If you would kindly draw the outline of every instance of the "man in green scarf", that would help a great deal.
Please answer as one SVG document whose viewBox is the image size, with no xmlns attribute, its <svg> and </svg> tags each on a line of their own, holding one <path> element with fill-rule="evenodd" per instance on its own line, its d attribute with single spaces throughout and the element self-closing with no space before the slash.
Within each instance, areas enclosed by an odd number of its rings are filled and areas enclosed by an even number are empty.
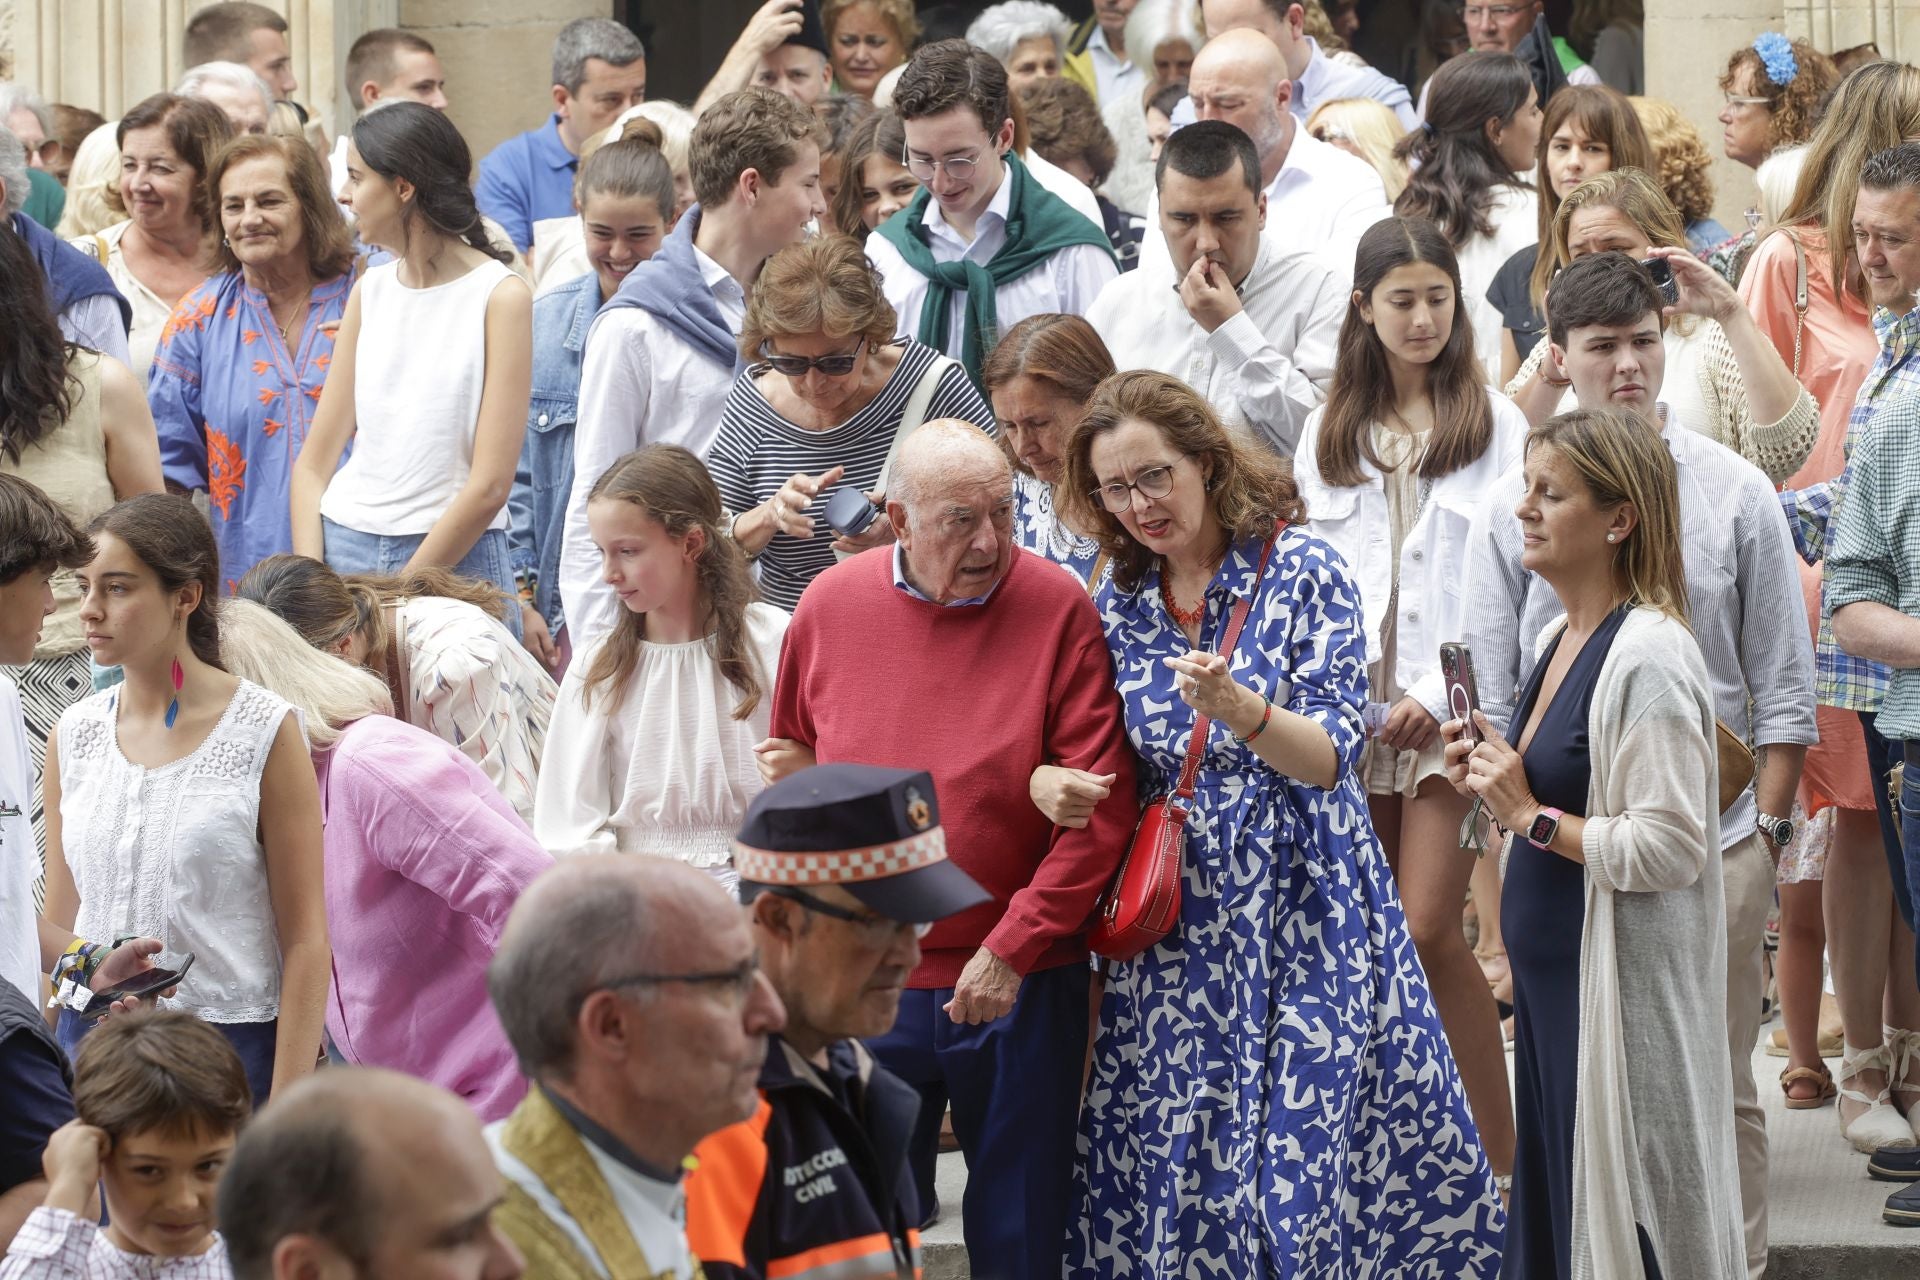
<svg viewBox="0 0 1920 1280">
<path fill-rule="evenodd" d="M 1118 269 L 1103 229 L 1040 186 L 1014 151 L 1006 72 L 993 56 L 958 39 L 927 44 L 914 55 L 894 90 L 893 109 L 904 122 L 907 146 L 904 164 L 924 186 L 911 204 L 880 226 L 866 248 L 899 318 L 899 331 L 959 359 L 977 384 L 982 363 L 1001 333 L 1029 315 L 1058 312 L 1082 314 Z"/>
</svg>

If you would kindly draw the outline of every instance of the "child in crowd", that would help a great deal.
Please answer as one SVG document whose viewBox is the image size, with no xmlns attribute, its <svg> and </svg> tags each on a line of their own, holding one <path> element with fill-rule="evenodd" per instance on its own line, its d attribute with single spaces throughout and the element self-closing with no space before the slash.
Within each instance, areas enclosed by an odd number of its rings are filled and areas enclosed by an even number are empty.
<svg viewBox="0 0 1920 1280">
<path fill-rule="evenodd" d="M 214 1227 L 218 1178 L 253 1106 L 245 1069 L 226 1037 L 188 1012 L 141 1010 L 115 1016 L 85 1042 L 76 1062 L 73 1096 L 77 1117 L 52 1135 L 43 1160 L 49 1189 L 0 1262 L 0 1280 L 65 1280 L 140 1276 L 144 1280 L 226 1280 L 231 1275 L 224 1241 Z M 96 1226 L 96 1189 L 103 1192 L 109 1225 Z"/>
<path fill-rule="evenodd" d="M 748 804 L 763 786 L 752 748 L 769 734 L 772 687 L 789 615 L 753 599 L 753 583 L 745 556 L 725 532 L 720 492 L 695 455 L 678 446 L 652 445 L 625 456 L 595 482 L 588 496 L 588 521 L 603 562 L 603 576 L 623 607 L 615 626 L 579 653 L 561 688 L 536 799 L 534 829 L 542 844 L 556 854 L 615 851 L 670 856 L 709 870 L 731 887 L 730 847 Z"/>
</svg>

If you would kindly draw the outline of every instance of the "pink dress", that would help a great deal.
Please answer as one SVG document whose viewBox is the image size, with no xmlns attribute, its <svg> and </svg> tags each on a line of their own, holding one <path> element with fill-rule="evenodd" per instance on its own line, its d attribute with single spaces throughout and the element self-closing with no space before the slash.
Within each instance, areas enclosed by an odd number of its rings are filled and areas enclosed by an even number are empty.
<svg viewBox="0 0 1920 1280">
<path fill-rule="evenodd" d="M 1851 294 L 1835 289 L 1824 230 L 1808 226 L 1794 229 L 1807 257 L 1809 305 L 1801 334 L 1799 380 L 1820 406 L 1820 433 L 1807 459 L 1785 487 L 1796 488 L 1835 478 L 1842 471 L 1847 424 L 1857 392 L 1879 351 L 1867 306 Z M 1809 749 L 1802 781 L 1802 800 L 1810 814 L 1834 804 L 1842 808 L 1872 810 L 1874 805 L 1864 741 L 1856 712 L 1823 705 L 1816 707 L 1820 742 Z M 1755 249 L 1738 291 L 1783 360 L 1792 368 L 1795 348 L 1796 255 L 1786 232 L 1769 236 Z M 1821 568 L 1801 564 L 1800 575 L 1812 633 L 1818 635 Z"/>
<path fill-rule="evenodd" d="M 552 860 L 481 770 L 456 748 L 415 726 L 383 716 L 369 716 L 348 726 L 331 749 L 315 756 L 323 810 L 325 899 L 333 950 L 333 975 L 325 1024 L 335 1050 L 350 1063 L 391 1068 L 441 1085 L 465 1099 L 483 1122 L 506 1118 L 527 1089 L 487 993 L 485 975 L 513 903 Z"/>
</svg>

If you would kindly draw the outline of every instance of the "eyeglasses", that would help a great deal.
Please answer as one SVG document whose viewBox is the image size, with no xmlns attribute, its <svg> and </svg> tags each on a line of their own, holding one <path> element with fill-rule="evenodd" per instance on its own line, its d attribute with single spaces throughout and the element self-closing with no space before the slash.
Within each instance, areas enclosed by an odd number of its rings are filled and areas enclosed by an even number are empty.
<svg viewBox="0 0 1920 1280">
<path fill-rule="evenodd" d="M 1729 107 L 1756 106 L 1769 106 L 1769 99 L 1764 97 L 1729 94 L 1723 95 L 1725 105 Z"/>
<path fill-rule="evenodd" d="M 760 352 L 762 359 L 779 374 L 791 378 L 803 377 L 811 370 L 817 370 L 827 376 L 844 376 L 851 373 L 867 340 L 863 334 L 851 352 L 814 358 L 776 355 L 769 350 L 770 343 L 763 343 Z"/>
<path fill-rule="evenodd" d="M 1462 16 L 1469 22 L 1491 19 L 1497 22 L 1507 20 L 1523 12 L 1530 11 L 1532 5 L 1519 5 L 1504 4 L 1500 5 L 1466 5 L 1461 8 Z"/>
<path fill-rule="evenodd" d="M 608 980 L 597 984 L 593 990 L 630 986 L 683 985 L 716 988 L 736 1006 L 743 1005 L 761 976 L 760 960 L 755 956 L 728 970 L 690 973 L 637 973 Z"/>
<path fill-rule="evenodd" d="M 44 163 L 51 163 L 57 160 L 61 154 L 63 145 L 60 138 L 45 138 L 38 142 L 24 142 L 23 145 L 29 160 L 37 159 Z"/>
<path fill-rule="evenodd" d="M 979 162 L 979 150 L 968 156 L 958 156 L 941 160 L 914 157 L 910 150 L 903 149 L 901 164 L 910 174 L 923 183 L 931 182 L 937 170 L 944 170 L 949 178 L 963 183 L 973 175 Z"/>
<path fill-rule="evenodd" d="M 859 929 L 865 942 L 874 947 L 888 946 L 902 930 L 911 930 L 916 939 L 924 938 L 932 928 L 931 922 L 900 922 L 872 911 L 855 911 L 826 902 L 799 888 L 767 889 L 769 894 L 796 902 L 808 910 L 823 916 L 852 923 Z"/>
<path fill-rule="evenodd" d="M 1173 489 L 1172 473 L 1177 463 L 1150 468 L 1139 473 L 1132 482 L 1114 482 L 1091 491 L 1091 495 L 1099 501 L 1108 512 L 1118 514 L 1127 510 L 1132 502 L 1132 492 L 1137 489 L 1147 499 L 1159 499 L 1167 497 Z"/>
</svg>

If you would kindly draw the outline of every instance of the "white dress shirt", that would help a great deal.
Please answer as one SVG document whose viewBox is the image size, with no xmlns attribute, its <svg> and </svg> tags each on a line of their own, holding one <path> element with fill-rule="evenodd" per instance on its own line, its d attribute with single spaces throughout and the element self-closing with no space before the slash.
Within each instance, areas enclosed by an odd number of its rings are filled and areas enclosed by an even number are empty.
<svg viewBox="0 0 1920 1280">
<path fill-rule="evenodd" d="M 1691 430 L 1667 409 L 1661 433 L 1675 461 L 1682 547 L 1692 629 L 1706 663 L 1717 717 L 1738 736 L 1755 746 L 1815 743 L 1812 643 L 1799 586 L 1797 554 L 1775 491 L 1761 470 L 1699 431 Z M 1466 561 L 1464 637 L 1471 647 L 1482 710 L 1511 740 L 1515 727 L 1508 725 L 1520 685 L 1535 664 L 1541 633 L 1565 610 L 1550 585 L 1521 565 L 1522 533 L 1513 509 L 1525 489 L 1521 469 L 1516 466 L 1492 485 L 1473 524 Z M 1757 811 L 1751 785 L 1721 818 L 1721 848 L 1728 848 L 1754 832 Z"/>
<path fill-rule="evenodd" d="M 1103 108 L 1113 102 L 1125 99 L 1131 101 L 1135 110 L 1141 110 L 1140 99 L 1145 87 L 1146 75 L 1129 59 L 1113 52 L 1104 30 L 1097 23 L 1085 46 L 1095 75 L 1097 103 Z"/>
<path fill-rule="evenodd" d="M 1351 279 L 1358 239 L 1375 223 L 1393 214 L 1380 175 L 1367 163 L 1330 144 L 1319 141 L 1295 121 L 1290 124 L 1292 139 L 1279 172 L 1266 190 L 1268 203 L 1265 237 L 1278 251 L 1314 250 L 1340 275 Z M 1172 265 L 1163 237 L 1156 233 L 1160 225 L 1157 191 L 1146 215 L 1148 233 L 1143 239 L 1137 273 L 1154 270 L 1164 279 L 1171 275 Z"/>
<path fill-rule="evenodd" d="M 1045 265 L 996 287 L 995 295 L 999 328 L 1002 333 L 1026 317 L 1045 313 L 1085 314 L 1100 291 L 1120 274 L 1110 253 L 1095 245 L 1072 245 L 1055 253 Z M 931 254 L 937 262 L 969 260 L 985 267 L 1005 244 L 1011 182 L 1007 174 L 979 219 L 971 243 L 946 223 L 939 201 L 928 199 L 922 221 L 928 231 Z M 895 246 L 881 235 L 873 235 L 865 243 L 867 258 L 882 278 L 884 294 L 897 314 L 896 337 L 916 337 L 928 286 L 927 278 L 908 264 Z M 951 296 L 946 355 L 959 359 L 964 335 L 965 290 L 955 289 Z M 592 377 L 592 346 L 589 340 L 587 376 Z M 587 405 L 586 384 L 583 380 L 582 418 Z M 717 431 L 718 405 L 711 419 Z"/>
<path fill-rule="evenodd" d="M 1290 106 L 1296 117 L 1303 121 L 1323 102 L 1352 98 L 1371 98 L 1392 109 L 1404 130 L 1411 130 L 1419 126 L 1420 120 L 1405 86 L 1369 66 L 1351 64 L 1329 58 L 1311 36 L 1305 40 L 1311 51 L 1309 64 L 1295 83 Z"/>
<path fill-rule="evenodd" d="M 1165 275 L 1138 270 L 1121 276 L 1105 288 L 1085 317 L 1104 340 L 1119 369 L 1155 369 L 1181 379 L 1203 395 L 1227 425 L 1248 428 L 1284 457 L 1292 454 L 1308 416 L 1323 403 L 1332 377 L 1339 333 L 1348 305 L 1349 282 L 1312 253 L 1279 251 L 1264 235 L 1252 270 L 1238 288 L 1243 310 L 1209 334 L 1187 311 L 1171 278 L 1171 261 Z"/>
<path fill-rule="evenodd" d="M 1104 221 L 1094 192 L 1085 183 L 1043 157 L 1036 151 L 1031 149 L 1022 158 L 1031 176 L 1047 190 L 1087 218 L 1104 233 Z"/>
<path fill-rule="evenodd" d="M 28 745 L 21 703 L 15 682 L 0 671 L 0 982 L 10 982 L 37 1005 L 40 997 L 41 977 L 34 885 L 42 872 L 30 818 L 37 781 Z"/>
<path fill-rule="evenodd" d="M 626 307 L 602 312 L 591 327 L 585 349 L 576 427 L 574 481 L 566 509 L 560 567 L 560 587 L 564 613 L 577 651 L 610 626 L 616 614 L 617 599 L 602 580 L 600 555 L 592 542 L 586 519 L 587 494 L 602 474 L 619 458 L 647 443 L 677 443 L 704 459 L 716 436 L 734 376 L 642 308 Z M 737 333 L 744 323 L 746 300 L 744 289 L 727 271 L 696 246 L 695 253 L 703 278 L 729 328 Z"/>
</svg>

